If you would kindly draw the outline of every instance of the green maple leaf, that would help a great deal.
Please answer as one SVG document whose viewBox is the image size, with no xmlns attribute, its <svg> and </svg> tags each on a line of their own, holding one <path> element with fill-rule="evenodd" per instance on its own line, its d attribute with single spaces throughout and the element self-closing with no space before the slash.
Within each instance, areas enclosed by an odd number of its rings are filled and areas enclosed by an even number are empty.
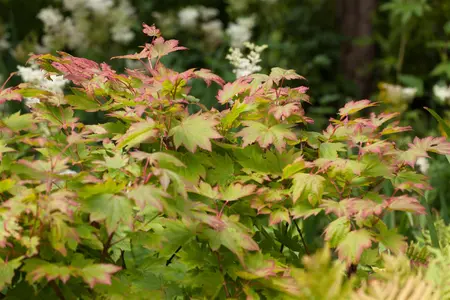
<svg viewBox="0 0 450 300">
<path fill-rule="evenodd" d="M 294 126 L 291 124 L 279 124 L 269 127 L 259 122 L 251 121 L 245 121 L 241 123 L 246 127 L 236 134 L 237 137 L 243 137 L 243 143 L 242 147 L 245 147 L 256 142 L 263 148 L 267 148 L 269 146 L 273 144 L 278 151 L 281 152 L 285 149 L 286 143 L 285 139 L 292 140 L 296 140 L 297 138 L 294 132 L 288 129 Z"/>
<path fill-rule="evenodd" d="M 319 175 L 310 174 L 302 173 L 298 173 L 293 176 L 293 185 L 291 189 L 294 204 L 298 200 L 307 200 L 314 206 L 321 201 L 325 186 L 325 178 Z"/>
<path fill-rule="evenodd" d="M 226 154 L 223 156 L 216 153 L 211 153 L 211 155 L 213 166 L 208 170 L 206 178 L 209 183 L 214 184 L 218 184 L 222 186 L 227 184 L 234 179 L 234 161 Z"/>
<path fill-rule="evenodd" d="M 343 240 L 350 231 L 351 227 L 350 221 L 349 221 L 347 217 L 340 217 L 329 224 L 325 230 L 325 240 L 329 241 L 330 246 L 334 248 L 335 247 Z"/>
<path fill-rule="evenodd" d="M 20 112 L 18 112 L 14 114 L 2 119 L 2 121 L 5 125 L 7 127 L 12 130 L 16 132 L 18 132 L 22 130 L 28 129 L 32 126 L 35 121 L 35 120 L 32 114 L 26 114 L 20 115 Z"/>
<path fill-rule="evenodd" d="M 109 234 L 116 230 L 119 223 L 124 223 L 130 227 L 132 226 L 133 212 L 133 206 L 131 200 L 125 197 L 111 194 L 99 194 L 88 198 L 83 201 L 84 210 L 88 213 L 90 213 L 90 221 L 104 221 Z"/>
<path fill-rule="evenodd" d="M 406 241 L 405 242 L 406 237 L 400 234 L 398 234 L 396 229 L 388 229 L 386 225 L 380 220 L 377 224 L 377 228 L 379 229 L 379 233 L 374 237 L 387 248 L 393 252 L 393 253 L 398 254 L 403 253 L 407 249 L 408 245 Z"/>
<path fill-rule="evenodd" d="M 117 266 L 109 264 L 94 264 L 86 266 L 78 271 L 79 274 L 88 285 L 92 288 L 97 284 L 104 284 L 111 285 L 111 275 L 117 272 L 122 269 Z"/>
<path fill-rule="evenodd" d="M 1 259 L 0 260 L 0 290 L 2 290 L 8 285 L 10 285 L 15 274 L 15 270 L 19 268 L 21 266 L 23 257 L 20 257 L 13 259 L 6 262 Z"/>
<path fill-rule="evenodd" d="M 157 136 L 158 131 L 155 127 L 155 122 L 149 118 L 148 120 L 132 124 L 125 134 L 121 136 L 118 140 L 117 148 L 120 149 L 124 148 L 128 149 L 132 147 L 137 145 Z"/>
<path fill-rule="evenodd" d="M 326 158 L 330 159 L 337 158 L 338 156 L 338 152 L 346 151 L 346 145 L 342 143 L 323 143 L 320 145 L 319 152 L 319 157 L 322 158 Z"/>
<path fill-rule="evenodd" d="M 304 77 L 296 73 L 295 70 L 291 69 L 287 70 L 282 68 L 276 67 L 275 67 L 271 69 L 271 72 L 269 76 L 271 80 L 275 82 L 278 85 L 280 81 L 284 79 L 289 80 L 300 79 L 304 79 Z"/>
<path fill-rule="evenodd" d="M 222 191 L 221 199 L 225 201 L 234 201 L 247 196 L 251 195 L 255 193 L 256 187 L 255 185 L 243 185 L 239 183 L 235 183 L 230 185 Z"/>
<path fill-rule="evenodd" d="M 258 251 L 259 247 L 257 243 L 253 240 L 249 233 L 249 230 L 242 224 L 236 220 L 235 216 L 228 217 L 223 215 L 220 221 L 221 225 L 217 230 L 210 229 L 206 229 L 204 232 L 206 236 L 209 240 L 211 247 L 212 251 L 217 251 L 220 247 L 222 245 L 227 248 L 231 251 L 243 262 L 245 250 L 252 251 Z"/>
<path fill-rule="evenodd" d="M 345 237 L 339 244 L 337 248 L 338 254 L 340 259 L 346 261 L 348 265 L 352 263 L 355 264 L 359 261 L 364 250 L 370 248 L 372 244 L 372 237 L 369 231 L 363 229 L 359 229 L 361 230 L 352 231 L 348 233 Z"/>
<path fill-rule="evenodd" d="M 159 211 L 163 212 L 164 206 L 163 199 L 171 196 L 164 191 L 154 186 L 150 185 L 141 185 L 134 189 L 128 193 L 129 197 L 135 200 L 137 205 L 142 209 L 149 205 L 156 207 Z"/>
<path fill-rule="evenodd" d="M 219 122 L 208 116 L 199 114 L 195 114 L 188 117 L 182 121 L 179 125 L 174 127 L 170 130 L 169 135 L 173 137 L 176 148 L 183 144 L 187 150 L 191 152 L 195 152 L 198 146 L 199 147 L 206 150 L 211 151 L 211 144 L 210 139 L 216 139 L 221 138 L 221 135 L 216 131 L 215 127 Z"/>
</svg>

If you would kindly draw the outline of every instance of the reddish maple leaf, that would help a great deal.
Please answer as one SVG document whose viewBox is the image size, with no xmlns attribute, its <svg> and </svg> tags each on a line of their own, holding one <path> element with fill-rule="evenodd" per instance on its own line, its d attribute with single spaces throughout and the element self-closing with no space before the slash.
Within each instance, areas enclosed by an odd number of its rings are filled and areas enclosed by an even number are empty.
<svg viewBox="0 0 450 300">
<path fill-rule="evenodd" d="M 154 24 L 151 26 L 148 25 L 144 23 L 142 23 L 143 29 L 143 33 L 151 37 L 159 37 L 161 34 L 160 30 L 156 28 Z"/>
<path fill-rule="evenodd" d="M 225 84 L 221 90 L 218 93 L 216 97 L 220 104 L 225 104 L 229 102 L 233 97 L 244 92 L 245 91 L 249 88 L 249 83 L 251 79 L 243 77 L 242 77 L 233 82 Z"/>
<path fill-rule="evenodd" d="M 199 70 L 194 72 L 195 76 L 204 80 L 208 86 L 210 85 L 212 81 L 213 81 L 222 86 L 225 84 L 225 81 L 219 76 L 211 72 L 211 70 L 202 68 L 202 69 Z"/>
<path fill-rule="evenodd" d="M 422 139 L 415 137 L 412 143 L 409 144 L 409 149 L 401 153 L 399 159 L 414 168 L 416 162 L 419 157 L 429 157 L 427 152 L 432 152 L 440 154 L 450 154 L 450 142 L 446 141 L 446 137 L 427 137 Z"/>
<path fill-rule="evenodd" d="M 388 199 L 388 203 L 387 207 L 391 210 L 403 211 L 416 213 L 417 214 L 425 214 L 426 212 L 425 208 L 424 208 L 416 198 L 405 195 L 403 195 L 396 197 L 392 197 Z"/>
<path fill-rule="evenodd" d="M 361 100 L 359 101 L 351 101 L 345 104 L 344 108 L 339 109 L 339 114 L 342 120 L 345 117 L 355 113 L 361 110 L 369 107 L 376 106 L 377 104 L 368 100 Z"/>
</svg>

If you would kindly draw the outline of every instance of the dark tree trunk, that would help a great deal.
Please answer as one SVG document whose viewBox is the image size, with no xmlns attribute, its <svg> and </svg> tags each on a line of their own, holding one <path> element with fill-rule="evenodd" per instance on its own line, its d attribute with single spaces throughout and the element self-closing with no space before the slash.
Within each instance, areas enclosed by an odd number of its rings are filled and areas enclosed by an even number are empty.
<svg viewBox="0 0 450 300">
<path fill-rule="evenodd" d="M 360 38 L 370 37 L 373 31 L 372 18 L 377 8 L 377 0 L 336 0 L 337 6 L 338 20 L 341 34 L 345 37 L 345 41 L 343 42 L 341 52 L 341 68 L 345 78 L 354 81 L 358 87 L 360 96 L 364 98 L 368 98 L 372 87 L 371 81 L 372 75 L 370 66 L 374 58 L 375 52 L 375 48 L 373 44 L 369 45 L 358 45 L 355 41 Z"/>
</svg>

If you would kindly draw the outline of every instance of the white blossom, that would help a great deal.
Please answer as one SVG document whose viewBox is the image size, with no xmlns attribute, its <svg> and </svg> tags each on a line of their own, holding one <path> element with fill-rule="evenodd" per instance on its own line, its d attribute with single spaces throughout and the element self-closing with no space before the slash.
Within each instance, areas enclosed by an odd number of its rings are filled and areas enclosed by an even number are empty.
<svg viewBox="0 0 450 300">
<path fill-rule="evenodd" d="M 201 26 L 201 30 L 205 33 L 207 40 L 214 42 L 221 41 L 223 37 L 223 25 L 221 21 L 217 19 L 203 23 Z"/>
<path fill-rule="evenodd" d="M 81 43 L 82 45 L 84 38 L 85 40 L 85 35 L 82 31 L 77 28 L 72 18 L 66 18 L 64 21 L 63 26 L 63 30 L 65 34 L 67 39 L 67 43 L 70 48 L 73 49 L 77 48 Z"/>
<path fill-rule="evenodd" d="M 252 43 L 246 42 L 245 41 L 244 46 L 251 52 L 245 57 L 239 48 L 230 48 L 230 52 L 226 57 L 234 67 L 233 73 L 235 73 L 237 78 L 245 76 L 261 71 L 261 67 L 258 65 L 261 61 L 260 55 L 267 47 L 267 45 L 258 46 Z"/>
<path fill-rule="evenodd" d="M 450 101 L 450 86 L 444 86 L 434 85 L 433 88 L 433 92 L 435 96 L 439 101 L 442 105 L 443 104 L 448 101 Z"/>
<path fill-rule="evenodd" d="M 428 159 L 424 157 L 419 157 L 416 162 L 416 167 L 417 165 L 421 173 L 426 174 L 427 174 L 430 165 Z"/>
<path fill-rule="evenodd" d="M 118 25 L 120 26 L 115 26 L 111 28 L 112 40 L 114 41 L 122 44 L 126 44 L 133 40 L 135 35 L 133 31 L 132 32 L 130 28 L 122 26 Z"/>
<path fill-rule="evenodd" d="M 28 97 L 23 100 L 25 100 L 25 104 L 26 106 L 31 107 L 35 104 L 40 103 L 40 99 L 32 97 Z"/>
<path fill-rule="evenodd" d="M 48 29 L 55 29 L 60 26 L 63 20 L 63 17 L 59 10 L 56 9 L 52 7 L 48 7 L 40 10 L 37 16 L 44 24 L 45 28 Z"/>
<path fill-rule="evenodd" d="M 182 9 L 178 12 L 178 14 L 179 22 L 182 27 L 192 28 L 196 26 L 197 24 L 197 19 L 199 18 L 200 14 L 199 10 L 197 8 L 193 7 L 186 7 Z"/>
<path fill-rule="evenodd" d="M 241 48 L 244 44 L 246 42 L 250 40 L 252 36 L 252 30 L 255 25 L 255 20 L 253 16 L 249 17 L 241 17 L 236 20 L 236 23 L 230 23 L 226 31 L 227 35 L 230 37 L 231 45 L 232 47 Z"/>
<path fill-rule="evenodd" d="M 64 8 L 70 11 L 73 11 L 80 8 L 80 7 L 84 7 L 86 3 L 86 0 L 63 0 L 63 4 Z"/>
<path fill-rule="evenodd" d="M 112 0 L 88 0 L 85 5 L 88 8 L 96 14 L 100 15 L 104 15 L 108 14 L 111 9 L 114 5 L 114 1 Z"/>
<path fill-rule="evenodd" d="M 42 70 L 34 66 L 28 67 L 18 66 L 18 74 L 21 76 L 23 81 L 30 83 L 41 89 L 57 94 L 63 94 L 63 87 L 69 82 L 61 75 L 53 75 L 55 74 L 50 75 L 50 79 L 46 79 L 46 73 Z"/>
<path fill-rule="evenodd" d="M 216 8 L 200 6 L 199 9 L 198 9 L 202 19 L 206 21 L 207 20 L 209 20 L 215 17 L 219 14 L 219 10 Z"/>
<path fill-rule="evenodd" d="M 7 33 L 2 34 L 4 35 L 0 35 L 0 51 L 9 49 L 10 45 L 9 40 L 8 42 L 9 34 Z"/>
<path fill-rule="evenodd" d="M 66 169 L 68 170 L 65 170 L 61 172 L 59 172 L 59 175 L 68 175 L 70 176 L 78 174 L 79 173 L 70 169 Z"/>
<path fill-rule="evenodd" d="M 412 101 L 416 95 L 417 94 L 417 90 L 416 88 L 408 87 L 404 87 L 399 85 L 395 85 L 386 83 L 381 83 L 381 88 L 385 91 L 390 102 L 395 103 L 402 103 L 406 102 L 408 103 Z"/>
</svg>

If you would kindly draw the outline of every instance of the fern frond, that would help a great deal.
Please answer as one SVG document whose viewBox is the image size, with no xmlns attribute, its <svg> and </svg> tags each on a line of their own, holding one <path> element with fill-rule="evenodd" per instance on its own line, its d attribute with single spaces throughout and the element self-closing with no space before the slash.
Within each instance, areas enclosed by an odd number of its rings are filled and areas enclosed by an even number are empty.
<svg viewBox="0 0 450 300">
<path fill-rule="evenodd" d="M 352 300 L 403 300 L 418 299 L 436 300 L 441 299 L 440 292 L 433 283 L 425 280 L 422 275 L 411 276 L 403 283 L 401 279 L 397 277 L 390 281 L 378 281 L 380 280 L 373 281 L 366 286 L 364 286 L 352 295 Z"/>
<path fill-rule="evenodd" d="M 433 256 L 430 252 L 430 251 L 427 245 L 422 245 L 419 243 L 410 243 L 406 251 L 406 255 L 410 260 L 412 264 L 417 265 L 427 265 L 429 261 Z"/>
</svg>

